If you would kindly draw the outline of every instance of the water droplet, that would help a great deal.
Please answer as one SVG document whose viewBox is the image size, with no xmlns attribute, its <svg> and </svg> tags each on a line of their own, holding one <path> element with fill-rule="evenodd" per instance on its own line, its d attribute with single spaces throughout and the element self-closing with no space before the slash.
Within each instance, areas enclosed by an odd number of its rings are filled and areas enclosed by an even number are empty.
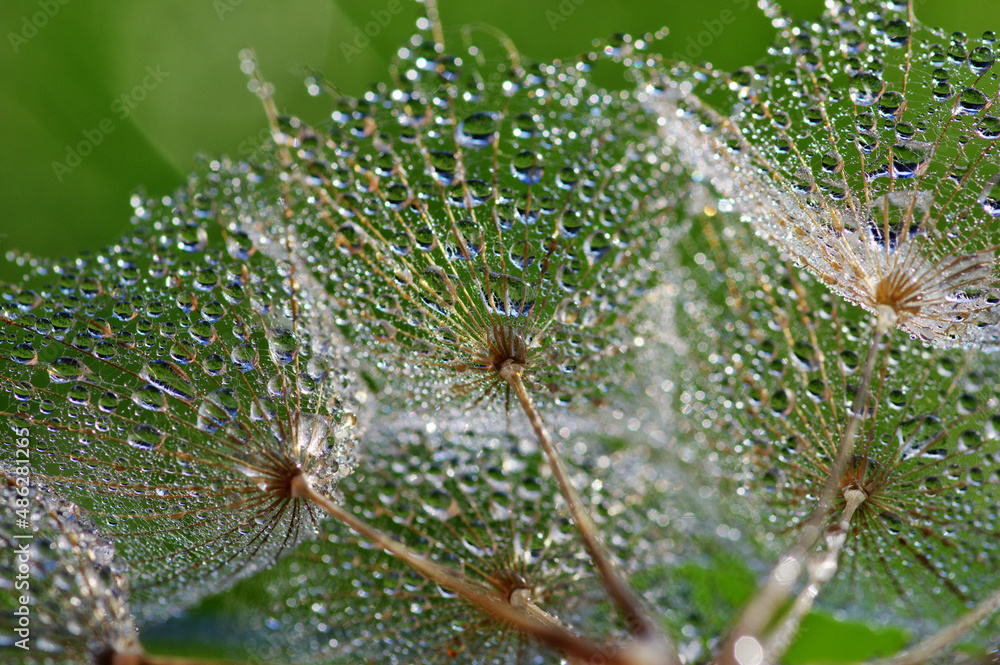
<svg viewBox="0 0 1000 665">
<path fill-rule="evenodd" d="M 428 153 L 433 175 L 438 182 L 446 186 L 453 184 L 457 176 L 458 161 L 456 155 L 452 152 L 439 150 Z"/>
<path fill-rule="evenodd" d="M 278 364 L 287 364 L 292 362 L 296 357 L 298 350 L 298 345 L 294 335 L 290 330 L 283 328 L 277 328 L 269 331 L 268 335 L 269 345 L 269 350 L 272 361 Z"/>
<path fill-rule="evenodd" d="M 138 406 L 146 410 L 162 412 L 167 410 L 167 396 L 158 388 L 152 385 L 147 384 L 133 391 L 131 397 L 133 402 Z"/>
<path fill-rule="evenodd" d="M 144 380 L 171 396 L 184 401 L 193 401 L 195 394 L 195 389 L 186 373 L 176 364 L 161 360 L 153 360 L 144 365 L 139 375 Z"/>
<path fill-rule="evenodd" d="M 885 83 L 876 75 L 870 72 L 862 72 L 852 77 L 850 85 L 850 93 L 852 101 L 859 106 L 866 107 L 875 104 L 880 98 L 885 87 Z"/>
<path fill-rule="evenodd" d="M 480 148 L 488 146 L 494 143 L 497 137 L 497 123 L 495 115 L 489 112 L 475 112 L 459 123 L 456 134 L 460 144 L 467 147 Z"/>
<path fill-rule="evenodd" d="M 974 115 L 986 107 L 988 100 L 985 94 L 978 90 L 973 88 L 967 88 L 960 96 L 958 105 L 955 113 L 967 115 Z"/>
<path fill-rule="evenodd" d="M 256 347 L 248 343 L 242 343 L 235 346 L 232 350 L 230 358 L 237 370 L 244 373 L 257 369 L 259 361 L 259 355 Z"/>
<path fill-rule="evenodd" d="M 983 45 L 975 48 L 970 54 L 968 60 L 969 66 L 973 73 L 978 76 L 982 76 L 991 69 L 996 59 L 995 55 L 990 47 Z"/>
<path fill-rule="evenodd" d="M 541 165 L 542 159 L 536 152 L 529 150 L 523 150 L 513 157 L 511 164 L 512 173 L 521 181 L 530 185 L 536 184 L 541 181 L 544 171 Z"/>
<path fill-rule="evenodd" d="M 86 375 L 90 373 L 90 369 L 80 360 L 76 358 L 66 356 L 62 356 L 49 363 L 48 370 L 49 375 L 54 382 L 61 383 L 80 380 Z"/>
<path fill-rule="evenodd" d="M 202 401 L 198 411 L 197 428 L 211 434 L 221 427 L 225 427 L 237 414 L 239 410 L 238 403 L 234 392 L 228 388 L 221 388 L 214 391 Z"/>
<path fill-rule="evenodd" d="M 11 354 L 11 359 L 22 364 L 34 364 L 37 362 L 38 358 L 37 354 L 31 344 L 27 343 L 22 343 L 13 347 Z"/>
<path fill-rule="evenodd" d="M 128 436 L 128 443 L 132 446 L 143 451 L 151 451 L 157 449 L 166 440 L 166 434 L 154 426 L 146 424 L 138 424 L 133 427 Z"/>
</svg>

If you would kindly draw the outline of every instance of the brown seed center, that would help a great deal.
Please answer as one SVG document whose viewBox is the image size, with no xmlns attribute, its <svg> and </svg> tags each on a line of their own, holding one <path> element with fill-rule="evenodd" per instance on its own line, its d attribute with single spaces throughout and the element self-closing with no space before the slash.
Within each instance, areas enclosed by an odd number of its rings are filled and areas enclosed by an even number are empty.
<svg viewBox="0 0 1000 665">
<path fill-rule="evenodd" d="M 854 455 L 847 464 L 841 477 L 840 486 L 841 490 L 854 489 L 860 490 L 870 497 L 877 493 L 885 484 L 888 476 L 881 464 L 875 460 L 864 455 Z"/>
<path fill-rule="evenodd" d="M 516 591 L 531 590 L 528 584 L 520 574 L 515 571 L 508 569 L 503 569 L 498 571 L 490 577 L 489 581 L 500 594 L 510 603 Z"/>
<path fill-rule="evenodd" d="M 914 280 L 903 270 L 894 269 L 880 281 L 876 287 L 874 297 L 875 305 L 884 305 L 893 309 L 897 315 L 904 314 L 917 314 L 921 308 L 921 303 L 919 297 L 920 288 L 918 283 Z"/>
<path fill-rule="evenodd" d="M 528 348 L 527 344 L 516 329 L 507 325 L 493 324 L 487 334 L 485 348 L 490 370 L 498 371 L 506 365 L 511 363 L 523 366 L 528 366 Z"/>
</svg>

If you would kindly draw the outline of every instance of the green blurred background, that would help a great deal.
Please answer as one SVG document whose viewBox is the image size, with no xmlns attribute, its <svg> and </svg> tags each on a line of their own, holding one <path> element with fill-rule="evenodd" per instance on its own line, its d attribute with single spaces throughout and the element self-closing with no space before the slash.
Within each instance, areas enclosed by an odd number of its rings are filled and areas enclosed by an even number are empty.
<svg viewBox="0 0 1000 665">
<path fill-rule="evenodd" d="M 4 157 L 0 165 L 0 255 L 14 248 L 41 255 L 69 255 L 106 245 L 128 230 L 129 193 L 142 186 L 151 195 L 163 195 L 181 185 L 199 153 L 247 157 L 267 136 L 263 113 L 238 66 L 237 52 L 252 45 L 266 76 L 276 84 L 278 107 L 319 124 L 329 111 L 329 100 L 309 98 L 302 83 L 301 64 L 317 68 L 345 94 L 361 94 L 372 81 L 386 80 L 390 58 L 412 32 L 420 9 L 412 0 L 291 0 L 280 4 L 235 0 L 181 0 L 167 3 L 141 0 L 111 4 L 73 0 L 3 0 L 0 4 L 0 145 Z M 659 49 L 668 54 L 691 52 L 692 40 L 702 39 L 695 56 L 729 70 L 760 58 L 775 33 L 750 0 L 510 0 L 472 3 L 467 0 L 440 0 L 441 17 L 447 28 L 480 21 L 505 31 L 526 57 L 542 60 L 572 56 L 588 48 L 592 40 L 619 31 L 641 33 L 667 26 L 671 33 Z M 995 0 L 923 0 L 917 15 L 926 23 L 973 34 L 1000 27 L 1000 4 Z M 860 640 L 876 650 L 892 651 L 904 638 L 891 630 L 877 638 L 857 628 L 832 628 L 814 617 L 810 649 L 789 654 L 787 662 L 813 662 L 844 657 L 842 645 Z M 193 651 L 202 653 L 214 627 L 208 605 L 148 636 L 163 649 L 183 633 Z M 403 7 L 364 47 L 352 52 L 357 31 L 397 2 Z M 101 141 L 75 168 L 54 170 L 53 162 L 67 164 L 67 149 L 98 135 Z M 787 0 L 783 6 L 799 19 L 813 18 L 822 12 L 822 0 Z M 716 595 L 727 576 L 706 579 L 704 593 Z M 0 279 L 13 279 L 20 270 L 0 260 Z M 732 20 L 717 37 L 710 34 L 725 10 Z M 192 634 L 201 626 L 206 634 L 200 640 Z"/>
<path fill-rule="evenodd" d="M 265 136 L 263 114 L 238 67 L 237 52 L 248 45 L 255 48 L 265 74 L 277 85 L 279 107 L 319 123 L 328 111 L 328 101 L 307 97 L 297 65 L 309 65 L 321 71 L 346 94 L 359 94 L 373 81 L 386 79 L 390 57 L 412 31 L 419 8 L 413 0 L 393 0 L 403 8 L 357 54 L 344 49 L 375 13 L 389 8 L 390 0 L 291 0 L 280 4 L 235 0 L 183 0 L 166 3 L 143 0 L 116 4 L 71 0 L 4 0 L 0 5 L 3 41 L 0 45 L 0 199 L 6 203 L 0 219 L 0 251 L 13 248 L 44 255 L 71 255 L 84 248 L 98 249 L 127 230 L 129 193 L 140 186 L 153 196 L 169 192 L 181 184 L 198 154 L 248 156 Z M 727 69 L 751 63 L 762 54 L 774 32 L 750 0 L 701 0 L 695 3 L 659 0 L 511 0 L 473 3 L 466 0 L 440 0 L 440 12 L 446 27 L 481 21 L 506 31 L 525 55 L 535 59 L 570 57 L 586 49 L 592 39 L 620 31 L 642 33 L 667 25 L 672 33 L 662 47 L 666 53 L 683 52 L 728 9 L 734 20 L 698 55 Z M 984 27 L 1000 27 L 1000 4 L 993 0 L 924 0 L 919 10 L 924 22 L 978 34 Z M 77 167 L 57 173 L 52 163 L 68 164 L 67 150 L 89 136 L 102 139 Z M 786 0 L 785 7 L 799 19 L 818 16 L 822 0 Z M 0 261 L 0 279 L 12 279 L 17 269 Z M 121 95 L 133 95 L 128 106 L 121 106 Z"/>
</svg>

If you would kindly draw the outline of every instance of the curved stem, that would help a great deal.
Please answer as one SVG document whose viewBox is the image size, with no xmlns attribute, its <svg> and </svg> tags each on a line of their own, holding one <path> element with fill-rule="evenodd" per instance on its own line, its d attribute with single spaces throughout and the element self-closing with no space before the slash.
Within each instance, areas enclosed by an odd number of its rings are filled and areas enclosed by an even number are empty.
<svg viewBox="0 0 1000 665">
<path fill-rule="evenodd" d="M 743 637 L 758 637 L 772 621 L 790 594 L 802 571 L 803 565 L 822 535 L 822 523 L 826 520 L 842 474 L 854 451 L 854 444 L 865 416 L 870 391 L 871 381 L 880 346 L 887 333 L 895 326 L 897 316 L 891 308 L 879 305 L 877 309 L 877 318 L 859 384 L 847 418 L 847 423 L 837 452 L 816 507 L 802 528 L 798 541 L 782 556 L 778 565 L 772 570 L 763 586 L 743 611 L 719 651 L 718 662 L 722 665 L 739 665 L 735 652 L 735 644 Z"/>
<path fill-rule="evenodd" d="M 1000 588 L 997 588 L 991 596 L 971 609 L 953 623 L 921 641 L 912 648 L 893 658 L 875 661 L 876 665 L 919 665 L 930 662 L 931 658 L 940 651 L 950 646 L 978 624 L 995 613 L 1000 609 Z"/>
<path fill-rule="evenodd" d="M 844 491 L 845 505 L 839 522 L 829 527 L 825 532 L 826 550 L 813 555 L 806 565 L 809 582 L 796 598 L 789 612 L 781 624 L 766 642 L 764 649 L 764 663 L 774 663 L 788 649 L 800 626 L 802 621 L 811 609 L 816 598 L 827 582 L 837 573 L 839 556 L 848 534 L 852 517 L 856 510 L 868 498 L 864 491 L 856 488 L 849 488 Z"/>
<path fill-rule="evenodd" d="M 871 381 L 875 363 L 881 343 L 886 334 L 896 324 L 896 314 L 890 307 L 880 305 L 872 339 L 867 355 L 860 382 L 848 416 L 847 429 L 841 441 L 837 457 L 824 490 L 824 500 L 818 509 L 824 510 L 832 499 L 838 481 L 848 462 L 854 453 L 854 443 L 864 417 L 870 395 Z"/>
<path fill-rule="evenodd" d="M 508 624 L 569 657 L 591 662 L 604 662 L 610 665 L 648 665 L 630 657 L 627 651 L 595 644 L 573 633 L 550 617 L 544 620 L 529 611 L 484 592 L 482 588 L 461 577 L 448 567 L 438 564 L 415 552 L 403 543 L 395 540 L 312 488 L 305 477 L 301 475 L 292 481 L 294 496 L 311 502 L 373 544 L 385 550 L 429 580 L 450 590 L 491 617 Z"/>
<path fill-rule="evenodd" d="M 248 48 L 241 51 L 239 55 L 241 62 L 241 69 L 253 83 L 253 91 L 261 101 L 272 132 L 272 138 L 279 130 L 279 112 L 273 98 L 273 87 L 265 80 L 260 72 L 253 49 Z M 291 153 L 283 142 L 275 140 L 275 144 L 278 150 L 283 166 L 290 167 L 292 163 Z"/>
<path fill-rule="evenodd" d="M 572 484 L 564 463 L 553 442 L 539 412 L 525 386 L 521 377 L 523 366 L 517 363 L 508 363 L 501 368 L 500 375 L 511 387 L 518 399 L 548 460 L 563 496 L 566 501 L 578 531 L 607 591 L 634 631 L 640 638 L 662 644 L 672 663 L 677 661 L 669 646 L 667 641 L 641 604 L 631 588 L 615 569 L 599 540 L 597 528 Z"/>
<path fill-rule="evenodd" d="M 442 25 L 439 17 L 437 4 L 436 0 L 423 0 L 426 13 L 435 41 L 443 50 L 444 40 Z"/>
</svg>

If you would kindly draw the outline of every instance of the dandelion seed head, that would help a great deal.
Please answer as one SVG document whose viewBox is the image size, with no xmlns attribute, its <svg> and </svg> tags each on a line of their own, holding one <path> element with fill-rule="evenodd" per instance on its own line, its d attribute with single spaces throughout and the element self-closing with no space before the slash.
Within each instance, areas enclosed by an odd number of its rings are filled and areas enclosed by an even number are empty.
<svg viewBox="0 0 1000 665">
<path fill-rule="evenodd" d="M 275 147 L 258 165 L 240 215 L 247 233 L 274 255 L 281 253 L 333 301 L 338 326 L 385 377 L 381 400 L 399 396 L 401 401 L 490 405 L 507 392 L 497 373 L 503 362 L 517 362 L 544 403 L 570 402 L 579 398 L 602 402 L 614 391 L 614 372 L 606 361 L 630 348 L 633 309 L 656 276 L 651 259 L 659 249 L 660 227 L 675 203 L 654 158 L 658 137 L 642 128 L 654 120 L 630 94 L 608 95 L 589 80 L 586 67 L 574 63 L 526 64 L 506 41 L 478 43 L 457 55 L 446 55 L 429 34 L 421 34 L 403 51 L 395 83 L 375 88 L 360 99 L 335 99 L 330 128 L 314 129 L 288 118 L 276 118 Z"/>
<path fill-rule="evenodd" d="M 998 89 L 989 72 L 995 59 L 993 40 L 950 36 L 912 21 L 907 5 L 832 3 L 821 21 L 797 26 L 782 18 L 779 42 L 764 61 L 729 74 L 679 64 L 667 77 L 652 72 L 646 98 L 661 111 L 661 124 L 670 152 L 700 178 L 709 181 L 726 202 L 768 242 L 820 278 L 832 291 L 875 314 L 881 305 L 895 314 L 895 326 L 930 346 L 995 346 L 1000 319 L 997 260 L 1000 226 L 996 223 L 998 124 L 994 111 Z"/>
<path fill-rule="evenodd" d="M 116 246 L 74 259 L 39 263 L 17 284 L 7 286 L 0 306 L 4 335 L 0 343 L 0 386 L 14 397 L 3 416 L 28 429 L 35 477 L 80 506 L 130 561 L 134 609 L 141 622 L 160 618 L 267 565 L 316 532 L 319 513 L 295 493 L 301 477 L 317 490 L 330 494 L 353 467 L 355 415 L 351 371 L 333 351 L 337 345 L 311 313 L 316 305 L 299 289 L 293 276 L 276 270 L 242 235 L 226 226 L 235 192 L 219 190 L 211 165 L 191 177 L 194 196 L 184 192 L 156 201 L 137 197 L 134 234 Z M 302 322 L 308 312 L 314 327 Z"/>
<path fill-rule="evenodd" d="M 493 413 L 470 420 L 448 422 L 433 434 L 408 422 L 387 422 L 371 433 L 365 449 L 369 457 L 341 486 L 344 504 L 437 563 L 453 564 L 467 583 L 512 606 L 548 614 L 551 619 L 585 632 L 596 623 L 608 627 L 601 588 L 536 442 L 526 433 L 506 431 Z M 345 532 L 334 531 L 325 539 L 305 544 L 277 565 L 271 592 L 269 624 L 281 628 L 258 632 L 257 639 L 267 642 L 262 651 L 275 661 L 326 658 L 335 653 L 361 659 L 419 659 L 425 662 L 518 663 L 530 654 L 534 658 L 548 658 L 544 649 L 442 588 L 406 569 L 399 561 Z M 608 544 L 619 563 L 640 570 L 663 566 L 676 546 L 673 508 L 654 499 L 643 502 L 647 480 L 653 493 L 655 471 L 624 451 L 602 466 L 594 463 L 602 448 L 573 435 L 569 463 L 571 472 L 585 490 L 582 497 L 609 538 Z M 316 614 L 338 618 L 319 631 L 311 618 Z M 589 424 L 567 417 L 565 426 L 582 432 Z M 393 620 L 401 611 L 418 619 L 410 623 Z"/>
<path fill-rule="evenodd" d="M 696 278 L 705 291 L 680 294 L 678 328 L 705 341 L 689 348 L 701 369 L 683 365 L 691 376 L 685 413 L 717 456 L 720 476 L 735 479 L 733 510 L 773 535 L 770 541 L 779 549 L 810 519 L 833 467 L 853 403 L 873 322 L 826 290 L 823 281 L 780 261 L 748 228 L 727 226 L 724 218 L 699 223 L 690 251 L 713 256 L 713 265 Z M 827 516 L 827 525 L 838 525 L 852 489 L 865 495 L 848 525 L 838 577 L 820 602 L 863 617 L 892 608 L 893 616 L 929 630 L 960 614 L 991 584 L 1000 552 L 992 538 L 997 510 L 994 488 L 1000 480 L 992 470 L 998 455 L 992 423 L 1000 406 L 995 394 L 997 368 L 990 355 L 978 350 L 929 349 L 920 341 L 899 336 L 886 342 L 875 368 L 872 391 L 852 454 L 836 482 L 835 498 Z M 762 258 L 751 270 L 744 267 L 747 254 Z M 929 622 L 926 608 L 934 605 L 936 621 Z M 684 306 L 687 299 L 701 306 Z"/>
<path fill-rule="evenodd" d="M 869 213 L 856 220 L 848 211 L 842 211 L 834 225 L 804 225 L 783 230 L 778 247 L 801 246 L 793 255 L 798 260 L 801 255 L 809 257 L 802 262 L 835 292 L 877 316 L 880 306 L 890 309 L 897 326 L 923 342 L 940 346 L 952 346 L 964 340 L 970 341 L 977 331 L 997 323 L 1000 292 L 995 287 L 995 260 L 992 252 L 986 251 L 944 257 L 935 262 L 925 254 L 934 241 L 928 233 L 918 228 L 914 215 L 929 208 L 930 192 L 899 192 L 876 199 Z"/>
<path fill-rule="evenodd" d="M 7 633 L 5 648 L 12 649 L 19 638 L 16 629 L 25 627 L 15 610 L 22 606 L 27 607 L 31 619 L 28 645 L 36 647 L 23 650 L 18 662 L 46 665 L 58 663 L 91 664 L 109 654 L 140 655 L 137 629 L 131 615 L 125 562 L 116 557 L 114 544 L 95 530 L 93 525 L 76 506 L 27 484 L 28 476 L 4 476 L 0 480 L 0 499 L 4 508 L 0 521 L 0 543 L 23 568 L 18 579 L 28 582 L 28 587 L 16 587 L 12 578 L 0 591 L 7 608 L 0 623 Z M 30 590 L 30 604 L 25 605 L 23 599 Z M 11 574 L 20 567 L 11 566 Z"/>
</svg>

